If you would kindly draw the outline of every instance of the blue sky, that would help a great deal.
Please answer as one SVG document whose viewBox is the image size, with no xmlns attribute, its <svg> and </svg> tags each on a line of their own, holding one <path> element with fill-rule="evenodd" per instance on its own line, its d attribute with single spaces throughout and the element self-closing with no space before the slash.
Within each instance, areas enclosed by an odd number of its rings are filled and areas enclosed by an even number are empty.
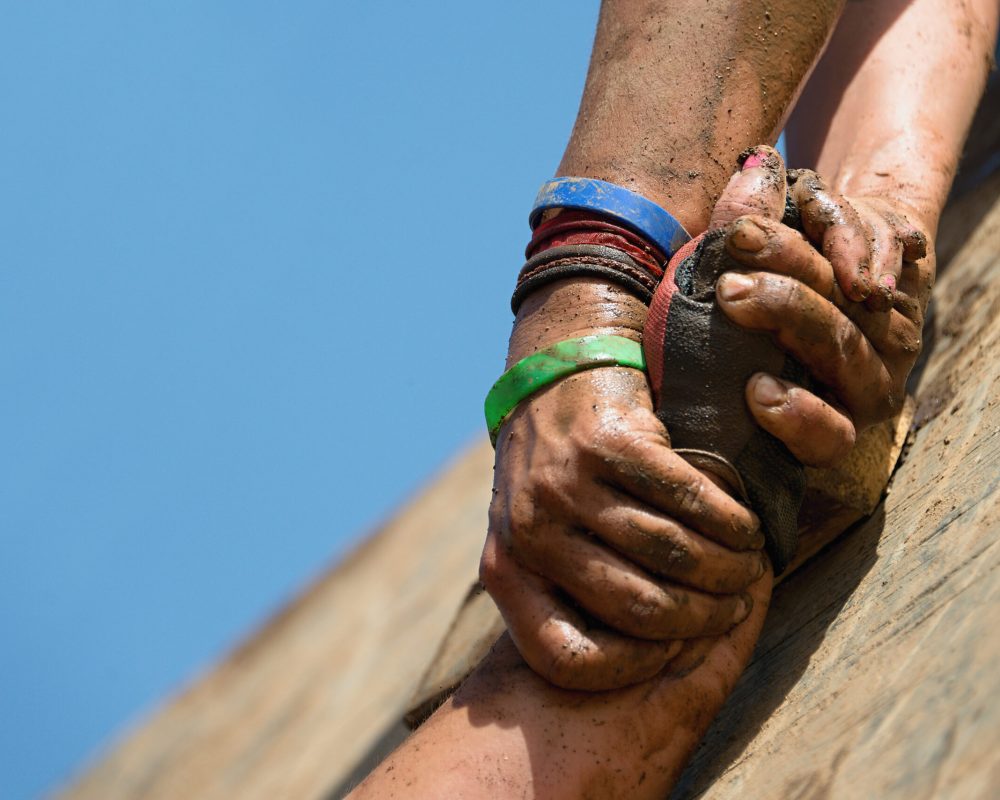
<svg viewBox="0 0 1000 800">
<path fill-rule="evenodd" d="M 0 545 L 0 781 L 5 798 L 32 797 L 64 780 L 111 735 L 202 670 L 407 498 L 455 451 L 481 433 L 481 398 L 501 369 L 510 319 L 508 300 L 527 236 L 526 215 L 537 186 L 554 171 L 578 104 L 597 10 L 596 0 L 491 3 L 314 2 L 55 2 L 5 3 L 0 38 L 0 370 Z"/>
</svg>

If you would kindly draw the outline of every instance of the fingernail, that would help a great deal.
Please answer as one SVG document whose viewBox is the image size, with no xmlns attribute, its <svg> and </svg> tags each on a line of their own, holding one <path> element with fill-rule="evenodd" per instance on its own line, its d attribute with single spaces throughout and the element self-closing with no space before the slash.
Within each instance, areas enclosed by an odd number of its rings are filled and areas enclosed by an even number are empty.
<svg viewBox="0 0 1000 800">
<path fill-rule="evenodd" d="M 677 656 L 683 648 L 684 642 L 681 640 L 676 640 L 669 643 L 666 654 L 666 659 L 669 661 Z"/>
<path fill-rule="evenodd" d="M 884 275 L 879 278 L 877 289 L 867 300 L 868 307 L 872 310 L 879 311 L 890 311 L 894 305 L 896 281 L 894 276 L 890 275 Z"/>
<path fill-rule="evenodd" d="M 744 297 L 752 291 L 755 285 L 754 280 L 744 274 L 729 272 L 720 276 L 717 282 L 717 296 L 724 301 L 735 301 Z"/>
<path fill-rule="evenodd" d="M 768 240 L 768 231 L 751 219 L 741 218 L 736 221 L 730 234 L 730 241 L 739 249 L 748 252 L 758 252 L 764 248 Z"/>
<path fill-rule="evenodd" d="M 755 579 L 758 579 L 764 575 L 767 570 L 769 563 L 767 555 L 763 552 L 759 553 L 759 569 Z"/>
<path fill-rule="evenodd" d="M 737 622 L 741 622 L 747 618 L 753 607 L 753 599 L 747 594 L 742 594 L 740 598 L 735 617 L 736 617 Z"/>
<path fill-rule="evenodd" d="M 746 155 L 741 166 L 741 171 L 746 171 L 763 165 L 767 158 L 767 154 L 765 150 L 755 148 Z"/>
<path fill-rule="evenodd" d="M 784 403 L 787 395 L 785 387 L 774 378 L 766 374 L 762 374 L 757 377 L 753 387 L 753 396 L 755 401 L 763 405 L 771 407 L 779 406 Z"/>
</svg>

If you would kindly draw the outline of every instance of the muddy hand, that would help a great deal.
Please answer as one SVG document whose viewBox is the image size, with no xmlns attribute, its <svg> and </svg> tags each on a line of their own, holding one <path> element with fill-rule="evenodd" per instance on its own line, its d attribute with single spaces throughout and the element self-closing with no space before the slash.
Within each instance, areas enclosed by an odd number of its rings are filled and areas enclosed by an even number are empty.
<svg viewBox="0 0 1000 800">
<path fill-rule="evenodd" d="M 800 211 L 802 228 L 808 238 L 831 264 L 840 289 L 848 300 L 863 301 L 871 311 L 886 311 L 891 310 L 904 265 L 913 265 L 926 256 L 928 237 L 919 227 L 913 224 L 900 204 L 881 198 L 853 198 L 843 196 L 829 188 L 824 180 L 812 170 L 789 170 L 788 177 L 792 197 Z"/>
<path fill-rule="evenodd" d="M 760 425 L 781 438 L 802 461 L 819 467 L 835 463 L 851 449 L 855 432 L 897 414 L 905 395 L 905 382 L 920 350 L 923 316 L 934 274 L 933 249 L 927 236 L 882 199 L 846 199 L 830 191 L 814 174 L 799 170 L 791 192 L 802 210 L 804 235 L 759 213 L 741 217 L 730 224 L 726 250 L 751 273 L 726 275 L 719 287 L 720 306 L 732 320 L 750 329 L 768 331 L 830 391 L 824 400 L 774 376 L 756 375 L 748 387 L 747 401 Z M 818 420 L 826 420 L 823 434 L 806 449 L 794 444 L 810 438 L 794 436 L 795 430 L 808 434 Z M 863 284 L 876 287 L 864 303 L 854 301 L 849 293 Z M 788 439 L 778 434 L 778 427 L 792 434 Z"/>
<path fill-rule="evenodd" d="M 727 228 L 727 250 L 738 262 L 756 271 L 748 275 L 726 272 L 717 284 L 717 298 L 721 307 L 733 321 L 751 328 L 765 313 L 769 327 L 785 350 L 791 353 L 822 383 L 828 374 L 827 365 L 805 348 L 789 346 L 788 341 L 798 343 L 807 324 L 813 324 L 826 339 L 838 332 L 835 319 L 813 319 L 811 297 L 805 294 L 809 286 L 831 291 L 834 279 L 831 265 L 797 231 L 780 223 L 785 209 L 786 186 L 784 166 L 777 151 L 764 145 L 748 151 L 741 170 L 731 178 L 713 212 L 710 229 Z M 758 424 L 781 441 L 802 462 L 811 466 L 826 466 L 843 458 L 853 447 L 855 439 L 854 421 L 839 405 L 779 377 L 758 372 L 746 386 L 746 403 Z"/>
<path fill-rule="evenodd" d="M 511 636 L 529 666 L 551 682 L 565 688 L 603 690 L 632 684 L 656 674 L 681 648 L 675 640 L 720 635 L 746 618 L 753 604 L 745 590 L 766 571 L 758 518 L 672 451 L 665 429 L 655 416 L 645 373 L 620 366 L 587 370 L 564 379 L 524 401 L 499 430 L 494 490 L 488 535 L 481 562 L 481 579 L 503 614 Z M 522 307 L 512 340 L 512 359 L 520 358 L 550 341 L 588 333 L 616 333 L 638 338 L 646 307 L 627 293 L 592 279 L 556 283 L 530 296 Z M 581 318 L 594 327 L 579 328 Z"/>
</svg>

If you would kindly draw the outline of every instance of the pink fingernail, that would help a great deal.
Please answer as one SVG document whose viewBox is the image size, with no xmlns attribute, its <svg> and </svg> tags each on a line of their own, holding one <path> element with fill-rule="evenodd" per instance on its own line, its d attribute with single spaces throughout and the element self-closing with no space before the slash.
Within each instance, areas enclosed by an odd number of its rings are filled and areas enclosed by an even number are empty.
<svg viewBox="0 0 1000 800">
<path fill-rule="evenodd" d="M 891 292 L 895 292 L 897 284 L 895 276 L 890 274 L 886 274 L 880 278 L 880 284 Z"/>
<path fill-rule="evenodd" d="M 787 394 L 784 386 L 772 377 L 766 374 L 762 374 L 758 376 L 753 388 L 754 399 L 762 405 L 770 407 L 776 407 L 784 404 Z"/>
<path fill-rule="evenodd" d="M 722 300 L 734 302 L 740 300 L 755 289 L 755 283 L 753 279 L 741 273 L 728 272 L 721 275 L 717 282 L 717 294 Z"/>
<path fill-rule="evenodd" d="M 744 161 L 741 170 L 746 171 L 764 164 L 766 156 L 759 151 L 753 151 Z"/>
</svg>

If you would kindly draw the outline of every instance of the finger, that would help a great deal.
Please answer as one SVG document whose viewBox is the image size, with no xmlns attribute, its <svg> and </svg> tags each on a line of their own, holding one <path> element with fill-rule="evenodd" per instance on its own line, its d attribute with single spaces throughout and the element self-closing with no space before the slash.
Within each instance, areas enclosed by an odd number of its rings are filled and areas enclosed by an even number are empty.
<svg viewBox="0 0 1000 800">
<path fill-rule="evenodd" d="M 903 257 L 905 262 L 915 262 L 927 256 L 928 250 L 928 241 L 926 235 L 919 229 L 904 218 L 898 228 L 903 248 Z"/>
<path fill-rule="evenodd" d="M 481 563 L 481 580 L 501 611 L 512 639 L 525 660 L 534 671 L 552 683 L 566 689 L 597 691 L 619 688 L 643 681 L 655 675 L 681 648 L 681 642 L 659 642 L 625 637 L 587 625 L 583 617 L 561 602 L 550 584 L 522 567 L 500 547 L 496 536 L 488 535 Z"/>
<path fill-rule="evenodd" d="M 724 227 L 739 217 L 749 214 L 780 220 L 785 210 L 786 186 L 784 164 L 781 157 L 775 149 L 765 145 L 760 145 L 744 153 L 740 171 L 734 174 L 719 198 L 713 210 L 709 225 L 709 231 Z"/>
<path fill-rule="evenodd" d="M 731 594 L 742 591 L 764 572 L 765 558 L 761 551 L 735 551 L 720 545 L 612 487 L 606 487 L 606 491 L 594 492 L 579 498 L 574 520 L 578 526 L 594 534 L 600 541 L 625 558 L 654 574 L 691 588 L 718 594 Z"/>
<path fill-rule="evenodd" d="M 749 269 L 760 269 L 787 275 L 803 282 L 823 297 L 833 300 L 861 329 L 882 355 L 890 355 L 904 349 L 914 359 L 919 351 L 919 333 L 923 319 L 922 313 L 929 286 L 932 282 L 932 269 L 925 260 L 904 270 L 898 237 L 890 234 L 880 248 L 883 259 L 880 270 L 899 279 L 892 292 L 882 295 L 883 299 L 890 298 L 898 314 L 916 325 L 917 336 L 912 325 L 903 325 L 900 321 L 886 322 L 884 311 L 869 307 L 876 294 L 871 295 L 868 303 L 861 305 L 847 300 L 835 283 L 831 266 L 797 231 L 762 218 L 742 217 L 733 224 L 727 237 L 727 250 L 737 262 Z M 926 253 L 926 238 L 914 230 L 915 235 L 919 235 Z"/>
<path fill-rule="evenodd" d="M 879 354 L 860 329 L 832 303 L 794 279 L 768 273 L 726 274 L 719 279 L 716 293 L 720 308 L 734 322 L 743 327 L 772 333 L 779 346 L 799 360 L 817 380 L 833 390 L 859 428 L 892 416 L 903 399 L 891 374 Z"/>
<path fill-rule="evenodd" d="M 923 323 L 923 315 L 928 303 L 935 280 L 936 263 L 933 257 L 929 256 L 912 263 L 904 260 L 902 273 L 897 285 L 896 299 L 894 307 L 907 318 L 922 327 Z"/>
<path fill-rule="evenodd" d="M 902 382 L 920 352 L 922 345 L 922 313 L 917 303 L 907 296 L 897 292 L 894 309 L 888 313 L 870 311 L 863 305 L 851 304 L 841 311 L 857 327 L 879 355 L 891 373 L 897 377 L 897 382 Z M 916 317 L 916 321 L 910 318 L 911 314 Z"/>
<path fill-rule="evenodd" d="M 815 467 L 830 467 L 845 458 L 853 448 L 856 436 L 855 429 L 850 417 L 805 389 L 765 373 L 756 373 L 748 382 L 746 392 L 747 405 L 758 424 L 769 433 L 782 441 L 797 459 L 804 464 Z"/>
<path fill-rule="evenodd" d="M 761 549 L 764 541 L 758 518 L 750 509 L 740 503 L 663 443 L 646 437 L 637 437 L 618 449 L 598 450 L 595 470 L 611 485 L 686 525 L 716 542 L 733 550 Z"/>
<path fill-rule="evenodd" d="M 730 227 L 726 240 L 726 250 L 739 264 L 756 271 L 768 271 L 786 275 L 804 283 L 823 297 L 831 298 L 835 278 L 832 266 L 800 232 L 774 221 L 758 216 L 745 216 L 736 220 Z"/>
<path fill-rule="evenodd" d="M 903 261 L 912 263 L 926 257 L 928 252 L 928 239 L 922 230 L 911 222 L 906 215 L 897 210 L 898 206 L 883 201 L 881 211 L 882 217 L 891 225 L 902 249 Z"/>
<path fill-rule="evenodd" d="M 902 242 L 894 226 L 881 214 L 872 208 L 862 205 L 856 209 L 869 234 L 869 250 L 872 274 L 876 287 L 864 303 L 870 310 L 884 312 L 893 308 L 897 284 L 901 274 L 903 259 L 903 247 Z"/>
<path fill-rule="evenodd" d="M 588 613 L 615 630 L 635 638 L 657 640 L 696 638 L 724 633 L 749 615 L 751 604 L 748 597 L 740 594 L 714 595 L 656 580 L 641 568 L 627 561 L 589 536 L 554 526 L 533 541 L 537 547 L 518 550 L 518 560 L 535 573 L 545 569 L 544 577 L 552 581 Z"/>
<path fill-rule="evenodd" d="M 754 603 L 754 609 L 749 618 L 722 637 L 687 641 L 678 655 L 671 660 L 663 672 L 663 676 L 683 680 L 688 692 L 682 693 L 681 697 L 697 696 L 699 700 L 697 710 L 699 714 L 711 713 L 722 704 L 735 685 L 752 653 L 765 619 L 771 596 L 773 577 L 770 573 L 753 585 L 750 590 Z M 658 687 L 650 696 L 650 702 L 660 700 L 659 691 L 677 695 L 676 681 L 657 681 Z M 689 710 L 682 706 L 677 709 L 679 719 L 683 719 Z"/>
<path fill-rule="evenodd" d="M 809 170 L 796 170 L 789 177 L 792 196 L 800 211 L 802 226 L 807 236 L 830 262 L 841 288 L 846 296 L 854 301 L 861 301 L 870 296 L 874 288 L 871 271 L 868 236 L 864 225 L 855 209 L 842 197 L 829 189 L 817 174 Z"/>
</svg>

